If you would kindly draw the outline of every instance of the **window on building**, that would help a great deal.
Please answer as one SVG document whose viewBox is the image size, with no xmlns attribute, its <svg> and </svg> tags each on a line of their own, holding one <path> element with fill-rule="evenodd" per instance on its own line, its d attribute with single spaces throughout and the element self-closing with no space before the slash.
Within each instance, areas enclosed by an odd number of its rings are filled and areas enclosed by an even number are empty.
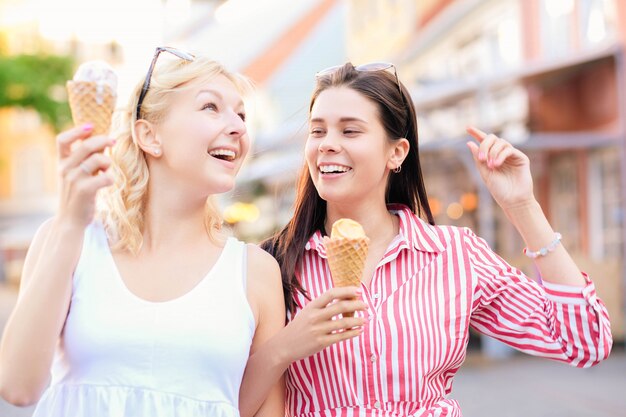
<svg viewBox="0 0 626 417">
<path fill-rule="evenodd" d="M 516 67 L 521 64 L 522 56 L 521 27 L 520 28 L 521 15 L 519 4 L 509 1 L 496 3 L 493 8 L 485 13 L 481 18 L 482 22 L 471 27 L 458 42 L 458 52 L 456 56 L 459 61 L 460 75 L 468 77 L 486 76 Z"/>
<path fill-rule="evenodd" d="M 571 51 L 573 47 L 572 37 L 573 25 L 573 13 L 575 4 L 575 0 L 544 0 L 542 3 L 541 20 L 541 44 L 543 48 L 543 56 L 549 58 L 557 58 L 567 56 Z"/>
<path fill-rule="evenodd" d="M 596 152 L 590 157 L 589 166 L 589 220 L 590 254 L 592 258 L 597 260 L 612 259 L 621 259 L 623 251 L 623 227 L 624 209 L 622 203 L 622 193 L 620 187 L 620 149 L 605 149 Z"/>
<path fill-rule="evenodd" d="M 473 78 L 487 73 L 492 63 L 492 58 L 488 39 L 481 34 L 477 34 L 474 38 L 470 39 L 459 45 L 457 55 L 459 74 L 462 78 Z"/>
<path fill-rule="evenodd" d="M 567 250 L 574 253 L 580 252 L 581 230 L 580 205 L 578 173 L 578 165 L 575 153 L 568 152 L 552 156 L 549 162 L 549 176 L 550 180 L 549 189 L 549 203 L 550 221 L 554 229 L 561 232 L 564 236 L 563 243 Z"/>
<path fill-rule="evenodd" d="M 493 27 L 494 51 L 495 60 L 496 65 L 507 68 L 516 68 L 521 64 L 523 55 L 522 51 L 521 30 L 521 14 L 518 3 L 503 10 L 496 20 Z"/>
<path fill-rule="evenodd" d="M 490 130 L 495 131 L 500 131 L 506 139 L 515 142 L 525 138 L 525 129 L 519 129 L 527 123 L 528 115 L 528 94 L 526 89 L 522 85 L 516 84 L 511 84 L 499 88 L 488 93 L 484 102 L 481 117 L 481 123 Z"/>
<path fill-rule="evenodd" d="M 589 47 L 608 42 L 614 41 L 617 36 L 617 29 L 616 25 L 617 15 L 615 0 L 579 0 L 579 13 L 580 31 L 579 35 L 582 47 Z"/>
</svg>

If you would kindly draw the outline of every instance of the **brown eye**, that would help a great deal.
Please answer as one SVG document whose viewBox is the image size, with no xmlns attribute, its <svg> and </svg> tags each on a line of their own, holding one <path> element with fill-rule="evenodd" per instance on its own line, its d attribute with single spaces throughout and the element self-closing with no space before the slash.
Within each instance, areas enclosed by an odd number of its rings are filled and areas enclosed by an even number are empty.
<svg viewBox="0 0 626 417">
<path fill-rule="evenodd" d="M 208 109 L 212 111 L 218 111 L 218 108 L 216 104 L 211 102 L 204 104 L 201 109 L 202 110 Z"/>
</svg>

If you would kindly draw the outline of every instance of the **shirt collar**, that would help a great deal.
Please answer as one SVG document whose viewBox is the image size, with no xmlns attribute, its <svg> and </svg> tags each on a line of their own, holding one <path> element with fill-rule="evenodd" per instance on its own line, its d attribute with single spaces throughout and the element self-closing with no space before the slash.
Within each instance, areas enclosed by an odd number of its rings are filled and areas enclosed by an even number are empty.
<svg viewBox="0 0 626 417">
<path fill-rule="evenodd" d="M 436 226 L 432 226 L 421 219 L 411 211 L 409 207 L 401 204 L 389 204 L 388 210 L 399 217 L 399 227 L 398 246 L 404 246 L 424 252 L 437 253 L 444 251 L 446 244 L 441 233 Z M 326 258 L 326 253 L 323 241 L 323 234 L 318 229 L 310 238 L 305 247 L 305 250 L 315 250 L 322 258 Z"/>
</svg>

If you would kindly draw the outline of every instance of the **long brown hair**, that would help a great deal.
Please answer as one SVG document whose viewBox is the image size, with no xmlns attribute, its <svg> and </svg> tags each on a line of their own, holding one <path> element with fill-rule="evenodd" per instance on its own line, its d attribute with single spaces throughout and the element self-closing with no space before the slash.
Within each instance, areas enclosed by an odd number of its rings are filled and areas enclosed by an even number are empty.
<svg viewBox="0 0 626 417">
<path fill-rule="evenodd" d="M 399 89 L 395 77 L 387 71 L 359 71 L 349 62 L 335 71 L 318 77 L 309 108 L 310 112 L 318 96 L 327 89 L 337 87 L 349 87 L 370 100 L 377 106 L 381 122 L 390 140 L 397 140 L 404 137 L 410 142 L 410 150 L 402 165 L 402 171 L 390 175 L 386 195 L 386 204 L 399 203 L 408 206 L 412 212 L 425 217 L 430 224 L 435 224 L 428 202 L 419 160 L 417 124 L 415 109 L 407 89 L 401 84 Z M 323 231 L 326 217 L 326 202 L 319 195 L 313 183 L 306 163 L 298 180 L 294 213 L 293 217 L 281 231 L 261 243 L 261 247 L 276 258 L 280 266 L 287 311 L 294 312 L 296 308 L 295 296 L 297 291 L 307 295 L 301 284 L 296 278 L 295 273 L 309 239 L 318 230 Z"/>
</svg>

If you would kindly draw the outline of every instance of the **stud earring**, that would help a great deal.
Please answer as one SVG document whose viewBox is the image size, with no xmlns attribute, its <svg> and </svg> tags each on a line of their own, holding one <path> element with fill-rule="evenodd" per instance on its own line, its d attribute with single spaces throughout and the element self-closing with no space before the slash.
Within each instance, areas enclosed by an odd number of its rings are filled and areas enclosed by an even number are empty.
<svg viewBox="0 0 626 417">
<path fill-rule="evenodd" d="M 393 168 L 393 172 L 397 174 L 401 172 L 402 165 L 397 166 L 394 170 Z"/>
</svg>

